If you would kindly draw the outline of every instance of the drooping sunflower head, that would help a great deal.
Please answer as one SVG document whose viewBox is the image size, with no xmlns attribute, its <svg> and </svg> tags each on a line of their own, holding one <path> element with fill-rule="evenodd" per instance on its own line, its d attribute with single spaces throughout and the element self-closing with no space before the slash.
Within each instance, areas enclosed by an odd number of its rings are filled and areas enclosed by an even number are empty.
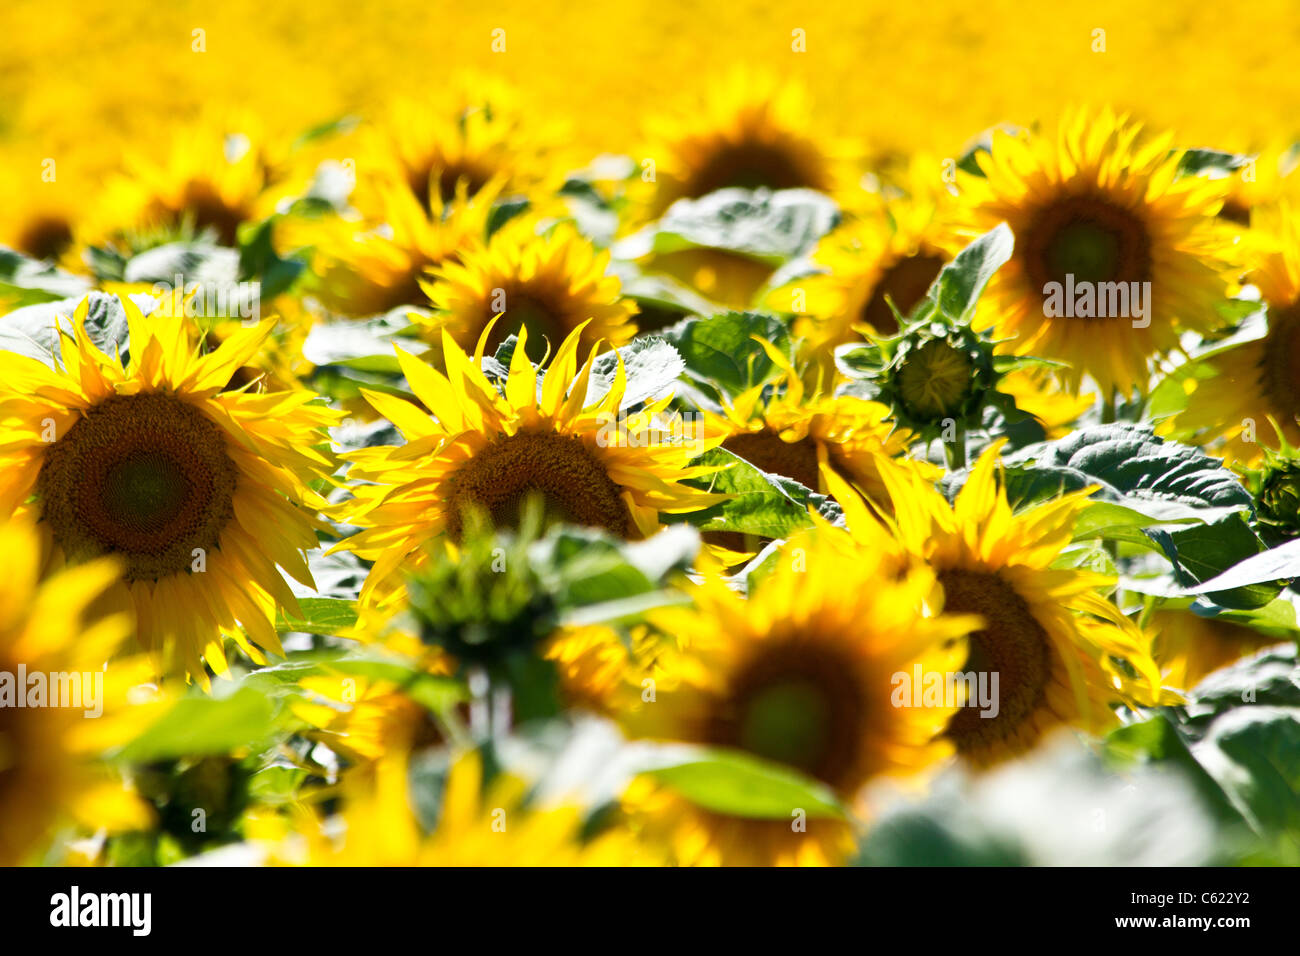
<svg viewBox="0 0 1300 956">
<path fill-rule="evenodd" d="M 489 210 L 500 189 L 500 182 L 488 182 L 471 201 L 462 187 L 459 197 L 446 205 L 436 196 L 428 213 L 403 184 L 387 181 L 372 184 L 374 221 L 357 223 L 341 217 L 294 223 L 286 230 L 285 243 L 291 247 L 311 247 L 315 257 L 315 268 L 320 276 L 316 292 L 325 306 L 336 313 L 353 317 L 370 317 L 404 306 L 428 305 L 428 298 L 422 282 L 429 270 L 456 260 L 462 253 L 480 244 L 486 234 Z"/>
<path fill-rule="evenodd" d="M 1055 137 L 995 132 L 990 152 L 977 154 L 982 176 L 958 174 L 965 212 L 974 234 L 1006 221 L 1016 237 L 1012 258 L 992 277 L 977 314 L 981 327 L 996 327 L 1000 337 L 1013 337 L 1016 354 L 1035 354 L 1066 363 L 1061 379 L 1076 391 L 1084 374 L 1095 379 L 1105 392 L 1147 390 L 1150 360 L 1177 347 L 1180 329 L 1207 330 L 1219 322 L 1214 306 L 1224 294 L 1224 238 L 1214 223 L 1225 189 L 1221 181 L 1179 176 L 1179 154 L 1170 150 L 1170 135 L 1140 141 L 1141 127 L 1108 111 L 1093 114 L 1081 111 L 1065 115 Z"/>
<path fill-rule="evenodd" d="M 680 198 L 696 199 L 727 187 L 774 190 L 804 188 L 830 193 L 837 182 L 836 161 L 822 137 L 812 134 L 806 93 L 798 84 L 750 71 L 736 71 L 708 89 L 704 97 L 687 112 L 651 122 L 649 143 L 642 158 L 643 218 L 656 218 Z"/>
<path fill-rule="evenodd" d="M 78 562 L 112 554 L 122 562 L 121 583 L 135 609 L 138 636 L 146 649 L 162 653 L 172 666 L 205 680 L 201 657 L 218 673 L 226 669 L 222 635 L 230 635 L 254 660 L 266 660 L 259 648 L 280 651 L 273 624 L 276 607 L 297 608 L 297 603 L 277 564 L 307 586 L 313 586 L 301 551 L 316 546 L 314 510 L 323 503 L 307 484 L 330 473 L 330 459 L 315 446 L 324 442 L 323 428 L 339 418 L 306 391 L 256 393 L 224 390 L 272 331 L 273 318 L 232 335 L 211 353 L 199 354 L 186 321 L 175 317 L 145 317 L 130 298 L 122 298 L 129 324 L 129 361 L 104 353 L 87 327 L 88 298 L 75 310 L 73 331 L 61 334 L 61 358 L 54 369 L 26 356 L 4 353 L 0 414 L 8 433 L 0 482 L 0 510 L 20 509 L 38 516 L 59 560 Z"/>
<path fill-rule="evenodd" d="M 433 282 L 424 285 L 437 313 L 428 321 L 429 328 L 445 330 L 462 349 L 472 349 L 497 315 L 503 317 L 493 325 L 486 349 L 493 353 L 502 341 L 526 326 L 532 358 L 536 361 L 581 327 L 580 345 L 586 350 L 602 340 L 612 349 L 626 344 L 635 334 L 635 304 L 622 297 L 619 279 L 608 272 L 609 252 L 600 252 L 571 226 L 562 224 L 543 237 L 536 234 L 528 221 L 514 221 L 496 232 L 486 245 L 482 244 L 433 272 Z"/>
<path fill-rule="evenodd" d="M 964 637 L 978 619 L 940 612 L 932 574 L 920 566 L 900 567 L 892 558 L 884 530 L 876 524 L 877 548 L 867 543 L 868 531 L 856 542 L 842 529 L 821 526 L 792 540 L 778 552 L 772 572 L 760 580 L 745 600 L 716 577 L 693 591 L 693 607 L 664 609 L 651 615 L 653 623 L 678 639 L 683 650 L 662 665 L 674 683 L 660 689 L 655 702 L 626 717 L 634 734 L 733 750 L 811 779 L 848 804 L 867 781 L 879 775 L 911 777 L 951 751 L 940 738 L 956 702 L 901 703 L 895 692 L 906 674 L 952 674 L 966 655 Z M 841 816 L 811 814 L 806 831 L 790 826 L 797 807 L 782 807 L 770 816 L 741 817 L 690 801 L 663 780 L 643 783 L 628 794 L 651 830 L 663 829 L 682 863 L 769 864 L 796 862 L 835 862 L 851 843 L 851 827 Z"/>
<path fill-rule="evenodd" d="M 1150 653 L 1150 640 L 1100 592 L 1113 585 L 1112 577 L 1055 564 L 1071 540 L 1077 515 L 1085 507 L 1091 488 L 1014 514 L 996 476 L 999 442 L 982 454 L 953 504 L 913 475 L 884 461 L 882 471 L 894 508 L 893 528 L 907 552 L 932 567 L 943 590 L 946 610 L 982 616 L 985 625 L 970 636 L 969 657 L 962 669 L 990 682 L 997 676 L 997 713 L 968 704 L 949 723 L 947 734 L 961 756 L 974 765 L 988 765 L 1029 750 L 1050 730 L 1062 724 L 1093 731 L 1114 723 L 1113 702 L 1132 701 L 1152 702 L 1161 696 L 1160 676 Z"/>
<path fill-rule="evenodd" d="M 364 529 L 340 545 L 375 563 L 362 596 L 393 592 L 403 567 L 421 566 L 426 542 L 444 537 L 459 540 L 466 514 L 479 511 L 496 527 L 516 527 L 530 499 L 539 500 L 546 519 L 602 529 L 619 538 L 642 538 L 659 528 L 659 512 L 687 512 L 713 505 L 719 498 L 680 483 L 708 471 L 687 464 L 717 442 L 680 427 L 665 415 L 670 396 L 651 400 L 633 414 L 622 413 L 628 382 L 620 355 L 608 380 L 593 373 L 600 345 L 594 345 L 580 369 L 576 358 L 585 327 L 574 328 L 562 341 L 543 374 L 528 358 L 529 326 L 522 325 L 505 382 L 500 389 L 485 377 L 480 364 L 493 329 L 488 325 L 472 358 L 443 330 L 444 374 L 398 348 L 398 358 L 412 391 L 424 408 L 382 393 L 364 392 L 375 409 L 398 427 L 408 444 L 352 452 L 351 477 L 370 483 L 355 488 L 355 499 L 342 508 L 347 521 Z"/>
</svg>

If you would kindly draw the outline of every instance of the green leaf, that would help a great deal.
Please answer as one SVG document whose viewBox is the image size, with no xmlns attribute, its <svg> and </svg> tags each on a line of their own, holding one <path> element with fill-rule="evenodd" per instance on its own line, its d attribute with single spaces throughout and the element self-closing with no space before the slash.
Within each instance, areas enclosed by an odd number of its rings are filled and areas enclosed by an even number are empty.
<svg viewBox="0 0 1300 956">
<path fill-rule="evenodd" d="M 123 748 L 118 756 L 123 760 L 142 763 L 163 759 L 226 753 L 241 748 L 259 748 L 268 743 L 276 732 L 276 710 L 271 699 L 253 688 L 240 688 L 224 697 L 188 696 L 180 699 L 138 737 Z"/>
<path fill-rule="evenodd" d="M 1239 589 L 1266 582 L 1290 581 L 1300 576 L 1300 538 L 1242 559 L 1217 575 L 1206 580 L 1199 581 L 1196 587 L 1189 588 L 1189 593 L 1200 594 Z"/>
<path fill-rule="evenodd" d="M 660 397 L 671 391 L 673 384 L 685 368 L 685 362 L 677 349 L 663 337 L 652 335 L 639 337 L 624 347 L 599 355 L 593 365 L 587 400 L 588 405 L 595 403 L 612 387 L 620 358 L 623 364 L 626 377 L 626 390 L 621 407 L 626 409 Z"/>
<path fill-rule="evenodd" d="M 777 265 L 811 251 L 819 240 L 839 222 L 839 209 L 831 199 L 812 190 L 798 189 L 775 191 L 728 188 L 697 199 L 683 199 L 675 203 L 657 223 L 619 243 L 614 252 L 618 258 L 635 259 L 654 253 L 661 254 L 696 248 L 707 248 L 725 250 Z"/>
<path fill-rule="evenodd" d="M 355 602 L 347 599 L 322 597 L 300 599 L 299 604 L 304 616 L 300 618 L 287 615 L 282 611 L 277 615 L 276 629 L 282 632 L 289 631 L 325 635 L 333 635 L 354 625 L 357 619 L 357 612 Z"/>
<path fill-rule="evenodd" d="M 1240 586 L 1226 588 L 1215 586 L 1213 591 L 1204 588 L 1204 582 L 1217 580 L 1224 571 L 1263 551 L 1266 547 L 1238 512 L 1213 523 L 1174 531 L 1153 530 L 1146 533 L 1161 546 L 1174 566 L 1178 582 L 1192 593 L 1207 593 L 1215 603 L 1232 608 L 1249 608 L 1260 607 L 1272 601 L 1280 591 L 1280 584 L 1251 582 Z"/>
<path fill-rule="evenodd" d="M 802 810 L 808 818 L 843 818 L 844 812 L 834 794 L 824 785 L 781 765 L 757 759 L 741 752 L 717 749 L 705 751 L 703 758 L 651 770 L 648 774 L 703 808 L 714 812 L 749 818 L 794 820 L 796 811 Z"/>
<path fill-rule="evenodd" d="M 1300 848 L 1300 708 L 1256 705 L 1234 709 L 1215 720 L 1204 738 L 1192 750 L 1206 770 L 1220 785 L 1234 806 L 1256 831 L 1264 835 L 1286 835 L 1293 848 Z"/>
<path fill-rule="evenodd" d="M 725 449 L 715 448 L 696 459 L 693 464 L 700 466 L 724 466 L 721 470 L 705 478 L 691 479 L 688 483 L 715 493 L 731 495 L 728 500 L 697 512 L 662 517 L 668 523 L 688 522 L 703 531 L 732 531 L 769 538 L 786 538 L 794 531 L 812 525 L 808 510 L 811 505 L 831 520 L 839 516 L 839 508 L 831 499 L 816 493 L 791 480 L 767 474 Z"/>
<path fill-rule="evenodd" d="M 83 297 L 74 297 L 19 308 L 0 319 L 0 348 L 35 358 L 52 367 L 60 352 L 58 326 L 71 332 L 72 326 L 71 318 Z M 117 295 L 92 290 L 86 295 L 89 300 L 85 328 L 90 341 L 108 356 L 120 352 L 125 360 L 129 352 L 129 332 L 125 309 Z M 132 298 L 147 315 L 153 309 L 153 301 L 146 296 L 137 296 Z"/>
<path fill-rule="evenodd" d="M 929 297 L 950 320 L 965 322 L 972 316 L 981 293 L 992 275 L 1011 257 L 1014 241 L 1010 228 L 1003 222 L 977 239 L 959 253 L 952 262 L 943 268 L 931 289 Z"/>
<path fill-rule="evenodd" d="M 269 301 L 289 289 L 305 269 L 306 263 L 298 259 L 283 259 L 275 251 L 273 235 L 276 217 L 273 216 L 249 229 L 241 230 L 241 246 L 239 254 L 239 274 L 242 279 L 260 281 L 259 293 L 262 300 Z"/>
<path fill-rule="evenodd" d="M 663 332 L 665 340 L 675 347 L 684 361 L 686 371 L 693 380 L 716 389 L 723 395 L 735 396 L 765 381 L 774 374 L 777 368 L 755 337 L 768 341 L 783 353 L 789 354 L 791 347 L 790 333 L 784 322 L 771 314 L 733 311 L 698 319 L 689 319 Z"/>
<path fill-rule="evenodd" d="M 1086 426 L 1059 440 L 1029 446 L 1005 458 L 1008 493 L 1013 502 L 1027 503 L 1067 491 L 1099 484 L 1098 498 L 1125 506 L 1163 522 L 1185 520 L 1215 521 L 1243 510 L 1253 512 L 1253 501 L 1249 492 L 1222 462 L 1195 448 L 1159 438 L 1149 426 L 1126 423 Z M 955 476 L 949 486 L 964 480 L 964 476 Z"/>
</svg>

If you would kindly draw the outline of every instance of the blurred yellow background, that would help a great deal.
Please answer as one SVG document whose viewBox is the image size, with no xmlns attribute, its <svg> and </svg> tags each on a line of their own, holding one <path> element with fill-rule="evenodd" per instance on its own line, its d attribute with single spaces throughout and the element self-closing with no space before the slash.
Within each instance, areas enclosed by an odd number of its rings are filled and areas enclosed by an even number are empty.
<svg viewBox="0 0 1300 956">
<path fill-rule="evenodd" d="M 168 123 L 191 118 L 202 107 L 230 105 L 253 110 L 273 128 L 289 133 L 349 111 L 372 112 L 396 94 L 439 95 L 452 77 L 467 69 L 490 72 L 517 86 L 526 107 L 572 123 L 576 145 L 591 153 L 634 150 L 645 117 L 679 110 L 682 97 L 738 61 L 802 79 L 813 95 L 813 127 L 856 138 L 868 155 L 920 148 L 950 156 L 980 130 L 1000 121 L 1027 124 L 1072 103 L 1113 104 L 1178 133 L 1181 143 L 1248 150 L 1293 134 L 1300 113 L 1300 74 L 1293 58 L 1300 45 L 1300 5 L 1292 0 L 1266 0 L 1243 5 L 1120 0 L 1089 2 L 790 3 L 744 0 L 707 5 L 690 0 L 628 0 L 594 3 L 483 0 L 473 3 L 304 0 L 142 1 L 6 0 L 0 22 L 0 144 L 74 164 L 85 175 L 116 163 L 122 136 L 149 137 Z M 791 50 L 795 30 L 804 30 L 806 53 Z M 493 52 L 493 30 L 504 30 L 505 52 Z M 1105 52 L 1094 52 L 1095 30 L 1105 30 Z M 198 29 L 205 52 L 194 51 Z"/>
</svg>

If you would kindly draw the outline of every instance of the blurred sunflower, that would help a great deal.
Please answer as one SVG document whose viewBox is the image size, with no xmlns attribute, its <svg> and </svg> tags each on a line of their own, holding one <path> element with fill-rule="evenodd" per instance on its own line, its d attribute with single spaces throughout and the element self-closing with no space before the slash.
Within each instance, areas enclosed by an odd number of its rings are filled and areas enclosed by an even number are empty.
<svg viewBox="0 0 1300 956">
<path fill-rule="evenodd" d="M 0 228 L 0 244 L 37 260 L 59 261 L 73 246 L 75 226 L 80 214 L 80 199 L 89 184 L 69 181 L 74 174 L 71 169 L 54 167 L 51 160 L 32 154 L 16 145 L 8 145 L 0 156 L 0 206 L 6 210 Z"/>
<path fill-rule="evenodd" d="M 477 76 L 461 79 L 440 101 L 403 99 L 397 102 L 369 132 L 361 163 L 392 173 L 430 216 L 437 208 L 451 203 L 463 188 L 471 199 L 491 183 L 498 183 L 503 194 L 548 197 L 563 185 L 566 168 L 563 159 L 564 129 L 554 120 L 521 108 L 514 93 L 494 77 Z M 363 182 L 355 200 L 363 212 L 377 216 L 384 207 L 370 208 L 373 195 Z"/>
<path fill-rule="evenodd" d="M 223 246 L 236 246 L 241 224 L 263 218 L 274 211 L 276 196 L 268 190 L 274 175 L 266 153 L 235 125 L 204 118 L 176 130 L 163 150 L 128 152 L 122 173 L 111 178 L 78 233 L 78 244 L 124 243 L 130 252 L 157 243 L 209 233 Z"/>
<path fill-rule="evenodd" d="M 1115 391 L 1147 390 L 1150 360 L 1178 347 L 1180 329 L 1209 330 L 1220 322 L 1215 307 L 1225 294 L 1224 261 L 1229 242 L 1214 223 L 1226 189 L 1222 181 L 1178 176 L 1180 154 L 1170 149 L 1170 134 L 1139 143 L 1141 127 L 1107 110 L 1093 116 L 1081 111 L 1065 115 L 1055 138 L 995 131 L 991 152 L 976 154 L 983 176 L 958 174 L 971 234 L 980 234 L 1005 221 L 1016 236 L 1013 257 L 995 273 L 979 303 L 977 326 L 1011 338 L 1015 354 L 1033 354 L 1068 363 L 1057 375 L 1076 392 L 1085 373 L 1097 381 L 1106 399 Z M 1085 317 L 1052 316 L 1052 283 L 1067 289 L 1085 283 L 1150 283 L 1144 319 L 1133 316 Z"/>
<path fill-rule="evenodd" d="M 658 218 L 676 199 L 699 198 L 726 187 L 774 190 L 804 188 L 832 193 L 839 178 L 839 149 L 828 147 L 825 135 L 813 131 L 807 95 L 801 85 L 771 74 L 737 70 L 710 86 L 697 104 L 673 116 L 654 119 L 649 123 L 649 145 L 644 149 L 640 182 L 633 184 L 633 222 Z"/>
<path fill-rule="evenodd" d="M 847 194 L 859 209 L 856 216 L 821 239 L 812 259 L 827 271 L 799 280 L 772 293 L 767 300 L 772 307 L 799 315 L 794 330 L 806 341 L 806 348 L 821 369 L 832 370 L 834 347 L 863 339 L 866 331 L 887 337 L 900 331 L 888 300 L 906 317 L 922 300 L 941 270 L 964 245 L 953 223 L 954 194 L 948 190 L 941 161 L 922 155 L 907 166 L 904 181 L 907 192 L 899 194 L 895 186 L 872 194 L 859 189 Z"/>
<path fill-rule="evenodd" d="M 1097 590 L 1114 586 L 1114 577 L 1054 564 L 1072 537 L 1077 516 L 1087 505 L 1092 489 L 1070 494 L 1014 515 L 996 473 L 1000 440 L 982 454 L 952 506 L 929 484 L 891 462 L 881 462 L 881 472 L 893 504 L 893 529 L 905 549 L 935 570 L 948 611 L 981 615 L 986 625 L 970 636 L 970 654 L 963 670 L 999 675 L 999 711 L 991 718 L 969 705 L 952 718 L 946 732 L 962 758 L 979 767 L 1030 751 L 1048 731 L 1063 724 L 1098 733 L 1117 721 L 1111 705 L 1128 699 L 1148 703 L 1161 699 L 1160 674 L 1150 654 L 1150 639 Z"/>
<path fill-rule="evenodd" d="M 659 865 L 663 858 L 656 847 L 642 843 L 625 828 L 611 828 L 590 838 L 584 836 L 585 822 L 581 808 L 573 804 L 529 805 L 524 781 L 502 773 L 485 786 L 483 760 L 475 751 L 464 754 L 454 761 L 444 785 L 437 825 L 430 834 L 422 834 L 410 800 L 406 761 L 401 751 L 392 751 L 375 766 L 373 774 L 352 773 L 344 785 L 343 834 L 333 839 L 316 815 L 304 816 L 299 827 L 306 839 L 305 855 L 281 846 L 276 854 L 283 860 L 317 866 L 545 866 L 549 867 Z"/>
<path fill-rule="evenodd" d="M 1248 244 L 1249 279 L 1259 290 L 1267 309 L 1267 330 L 1263 337 L 1225 348 L 1200 362 L 1212 377 L 1186 380 L 1185 387 L 1191 389 L 1186 408 L 1165 428 L 1191 432 L 1198 443 L 1224 438 L 1223 454 L 1226 460 L 1252 466 L 1261 463 L 1266 449 L 1300 445 L 1300 388 L 1295 371 L 1300 365 L 1300 232 L 1285 203 L 1280 214 L 1266 216 L 1266 228 Z"/>
<path fill-rule="evenodd" d="M 854 547 L 843 529 L 821 526 L 790 541 L 779 553 L 773 570 L 744 599 L 716 575 L 692 591 L 694 605 L 652 611 L 651 622 L 679 639 L 684 648 L 664 665 L 675 684 L 659 689 L 655 703 L 625 718 L 635 735 L 737 750 L 803 774 L 823 785 L 844 804 L 851 804 L 865 783 L 878 775 L 910 777 L 952 752 L 941 736 L 957 705 L 897 706 L 893 700 L 899 674 L 954 672 L 967 655 L 964 636 L 978 624 L 978 617 L 936 613 L 942 602 L 932 573 L 918 565 L 901 569 L 893 559 L 885 531 L 877 525 L 876 545 Z M 778 817 L 744 817 L 698 805 L 666 784 L 644 776 L 627 789 L 624 806 L 644 831 L 668 841 L 681 865 L 835 864 L 842 861 L 853 846 L 853 827 L 844 817 L 810 815 L 805 832 L 792 825 L 793 807 Z"/>
<path fill-rule="evenodd" d="M 636 334 L 634 302 L 621 297 L 619 279 L 609 272 L 609 252 L 600 252 L 569 224 L 560 224 L 544 236 L 536 235 L 529 220 L 515 221 L 497 231 L 486 245 L 480 244 L 432 272 L 432 282 L 422 284 L 437 313 L 420 322 L 432 331 L 444 331 L 464 350 L 472 349 L 497 314 L 505 313 L 493 326 L 485 348 L 491 354 L 508 337 L 527 327 L 531 333 L 531 355 L 535 361 L 581 327 L 580 346 L 586 350 L 603 341 L 609 349 L 625 345 Z"/>
<path fill-rule="evenodd" d="M 0 525 L 0 548 L 10 565 L 0 582 L 0 673 L 10 678 L 7 692 L 0 692 L 0 866 L 14 866 L 26 861 L 41 845 L 58 819 L 65 815 L 93 829 L 124 829 L 149 825 L 149 811 L 104 766 L 93 763 L 106 730 L 111 718 L 88 719 L 95 695 L 102 715 L 121 667 L 105 664 L 130 634 L 131 614 L 108 594 L 121 569 L 109 558 L 38 577 L 46 559 L 40 535 L 27 519 L 14 519 Z M 30 700 L 31 676 L 49 675 L 48 699 L 42 697 L 42 706 L 17 706 L 12 695 L 16 693 Z M 79 706 L 55 706 L 60 691 L 53 682 L 55 674 L 72 675 L 75 697 L 66 702 Z M 89 683 L 92 674 L 103 683 L 97 692 Z M 24 667 L 28 682 L 13 683 Z"/>
<path fill-rule="evenodd" d="M 421 283 L 429 269 L 452 261 L 484 238 L 491 205 L 500 187 L 496 182 L 484 185 L 475 201 L 469 201 L 463 190 L 459 198 L 445 206 L 440 196 L 433 199 L 429 214 L 406 188 L 399 183 L 385 182 L 373 185 L 375 222 L 363 225 L 338 216 L 322 221 L 293 221 L 284 231 L 281 248 L 311 247 L 318 281 L 315 293 L 327 308 L 344 316 L 365 317 L 379 315 L 404 305 L 423 305 L 429 302 Z"/>
<path fill-rule="evenodd" d="M 879 457 L 897 458 L 905 455 L 914 438 L 888 419 L 891 411 L 882 404 L 850 396 L 832 396 L 808 390 L 791 362 L 768 342 L 761 343 L 782 374 L 780 380 L 755 386 L 724 405 L 722 415 L 703 410 L 705 433 L 725 435 L 721 446 L 766 472 L 794 480 L 814 491 L 825 492 L 820 470 L 824 463 L 862 488 L 872 500 L 884 500 L 884 490 L 877 465 Z M 906 459 L 902 466 L 916 469 L 928 480 L 937 480 L 940 469 L 927 463 Z"/>
<path fill-rule="evenodd" d="M 1293 144 L 1274 144 L 1262 150 L 1226 177 L 1228 193 L 1218 214 L 1219 218 L 1234 226 L 1244 229 L 1257 229 L 1261 224 L 1256 222 L 1258 212 L 1270 210 L 1279 202 L 1295 199 L 1295 190 L 1300 181 L 1290 178 L 1300 156 Z"/>
<path fill-rule="evenodd" d="M 396 681 L 341 672 L 307 676 L 297 683 L 306 694 L 290 702 L 294 714 L 314 728 L 307 734 L 357 764 L 379 760 L 385 753 L 409 751 L 446 742 L 444 733 L 429 709 L 409 693 L 409 689 Z"/>
<path fill-rule="evenodd" d="M 362 590 L 363 599 L 396 591 L 404 573 L 425 562 L 424 543 L 444 535 L 458 541 L 466 508 L 482 509 L 496 527 L 515 527 L 527 497 L 541 495 L 547 519 L 601 528 L 620 538 L 639 539 L 659 529 L 659 512 L 681 513 L 708 507 L 720 498 L 679 483 L 710 471 L 687 463 L 717 442 L 701 438 L 675 439 L 670 428 L 656 428 L 671 398 L 651 402 L 639 414 L 619 420 L 628 382 L 621 358 L 609 389 L 594 401 L 588 397 L 597 345 L 579 370 L 576 357 L 584 327 L 569 332 L 553 356 L 539 391 L 538 370 L 527 357 L 528 328 L 521 328 L 503 391 L 498 391 L 479 368 L 492 328 L 485 329 L 472 359 L 444 332 L 445 375 L 398 348 L 399 363 L 421 408 L 399 398 L 365 389 L 365 398 L 406 436 L 406 446 L 368 448 L 343 456 L 354 462 L 348 476 L 362 482 L 342 509 L 345 520 L 363 529 L 338 546 L 375 563 Z"/>
<path fill-rule="evenodd" d="M 1186 610 L 1157 610 L 1151 617 L 1147 628 L 1155 635 L 1153 645 L 1156 660 L 1164 674 L 1165 685 L 1183 690 L 1189 690 L 1210 674 L 1264 648 L 1284 642 L 1279 637 L 1263 634 L 1257 630 L 1216 617 L 1205 617 Z"/>
<path fill-rule="evenodd" d="M 122 298 L 130 330 L 130 360 L 126 366 L 99 350 L 85 326 L 88 298 L 75 310 L 72 333 L 61 330 L 61 365 L 52 369 L 35 359 L 13 353 L 0 353 L 0 424 L 6 436 L 0 461 L 0 513 L 18 509 L 35 514 L 61 561 L 76 562 L 112 553 L 122 557 L 124 569 L 120 585 L 134 607 L 138 637 L 146 650 L 161 653 L 168 665 L 206 683 L 203 660 L 219 674 L 227 669 L 221 634 L 229 635 L 255 662 L 266 662 L 261 649 L 282 653 L 273 624 L 277 608 L 299 608 L 277 564 L 306 586 L 314 586 L 302 552 L 317 546 L 315 510 L 324 503 L 307 484 L 330 476 L 332 463 L 316 446 L 326 441 L 323 429 L 340 418 L 306 390 L 260 394 L 222 390 L 257 351 L 275 326 L 273 318 L 231 335 L 215 351 L 198 356 L 185 323 L 164 317 L 146 318 L 130 298 Z"/>
<path fill-rule="evenodd" d="M 646 680 L 658 682 L 662 678 L 663 638 L 644 626 L 634 627 L 626 637 L 604 624 L 561 628 L 542 646 L 542 657 L 555 662 L 558 672 L 561 697 L 569 708 L 613 717 L 623 703 L 627 686 L 632 685 L 639 691 Z"/>
</svg>

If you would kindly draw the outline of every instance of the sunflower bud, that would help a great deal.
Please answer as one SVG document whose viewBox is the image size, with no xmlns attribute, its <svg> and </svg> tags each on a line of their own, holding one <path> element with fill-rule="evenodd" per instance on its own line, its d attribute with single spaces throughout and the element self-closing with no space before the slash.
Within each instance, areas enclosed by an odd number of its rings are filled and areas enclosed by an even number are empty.
<svg viewBox="0 0 1300 956">
<path fill-rule="evenodd" d="M 927 440 L 942 436 L 951 427 L 975 427 L 980 424 L 982 409 L 996 382 L 991 343 L 970 329 L 936 322 L 919 325 L 905 333 L 897 345 L 888 366 L 884 370 L 880 399 L 891 406 L 896 422 Z"/>
<path fill-rule="evenodd" d="M 1263 471 L 1256 502 L 1260 534 L 1272 547 L 1300 535 L 1300 459 L 1277 457 L 1268 462 Z"/>
</svg>

